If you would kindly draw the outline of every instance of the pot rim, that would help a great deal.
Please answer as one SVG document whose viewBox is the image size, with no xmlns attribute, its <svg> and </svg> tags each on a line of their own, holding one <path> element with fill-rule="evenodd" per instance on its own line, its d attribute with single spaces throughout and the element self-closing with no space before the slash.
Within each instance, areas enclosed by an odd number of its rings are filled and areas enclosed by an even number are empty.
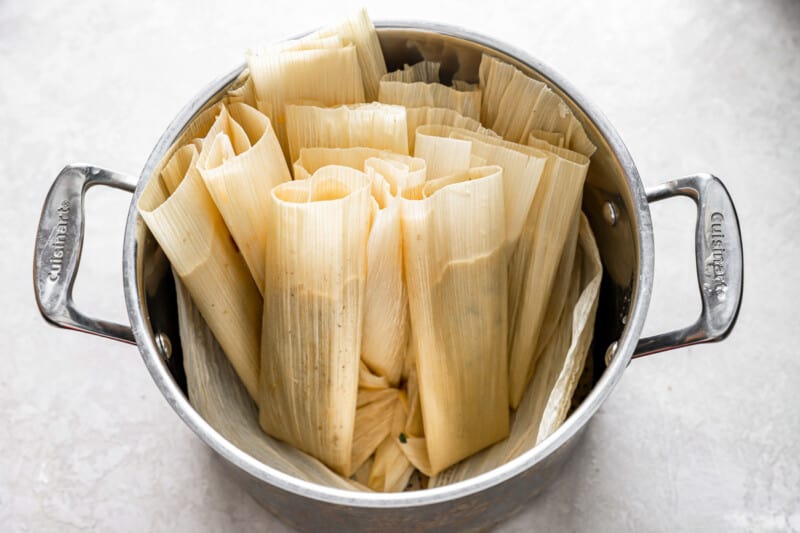
<svg viewBox="0 0 800 533">
<path fill-rule="evenodd" d="M 435 504 L 456 500 L 495 486 L 523 473 L 548 457 L 574 437 L 588 422 L 616 385 L 629 362 L 639 339 L 646 316 L 652 291 L 654 254 L 651 218 L 645 192 L 633 160 L 619 135 L 601 111 L 580 93 L 557 71 L 519 49 L 495 39 L 460 27 L 422 21 L 403 20 L 399 21 L 374 21 L 378 30 L 411 30 L 438 34 L 472 42 L 510 57 L 539 72 L 562 91 L 592 121 L 623 172 L 634 206 L 631 216 L 639 238 L 635 242 L 638 270 L 633 286 L 630 316 L 619 339 L 615 356 L 586 398 L 558 429 L 539 445 L 497 468 L 473 478 L 442 487 L 401 493 L 368 493 L 333 488 L 295 478 L 260 462 L 232 444 L 207 423 L 191 405 L 163 363 L 148 321 L 144 315 L 140 299 L 142 292 L 137 274 L 138 231 L 143 223 L 135 206 L 151 174 L 191 118 L 221 89 L 238 77 L 244 69 L 242 65 L 206 86 L 173 119 L 153 149 L 143 169 L 129 208 L 123 247 L 123 281 L 127 312 L 136 342 L 144 362 L 156 385 L 169 404 L 190 429 L 225 460 L 259 480 L 293 494 L 333 504 L 367 508 L 397 508 Z"/>
</svg>

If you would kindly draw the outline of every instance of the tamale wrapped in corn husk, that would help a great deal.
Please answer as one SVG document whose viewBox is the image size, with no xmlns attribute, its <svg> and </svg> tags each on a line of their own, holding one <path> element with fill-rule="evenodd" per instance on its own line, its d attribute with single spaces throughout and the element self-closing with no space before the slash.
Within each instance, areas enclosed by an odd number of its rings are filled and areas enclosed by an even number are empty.
<svg viewBox="0 0 800 533">
<path fill-rule="evenodd" d="M 256 398 L 259 368 L 259 343 L 261 327 L 261 297 L 242 256 L 234 246 L 231 236 L 196 167 L 198 153 L 196 145 L 192 143 L 179 148 L 167 163 L 160 176 L 152 178 L 142 193 L 137 206 L 142 217 L 168 258 L 175 272 L 186 286 L 193 300 L 224 350 L 232 365 L 251 397 Z"/>
<path fill-rule="evenodd" d="M 554 132 L 564 135 L 566 147 L 589 157 L 596 149 L 588 137 L 582 126 L 565 102 L 544 83 L 530 78 L 514 67 L 484 53 L 479 69 L 480 85 L 482 92 L 481 122 L 507 139 L 515 142 L 526 143 L 531 132 L 538 131 Z"/>
<path fill-rule="evenodd" d="M 478 120 L 480 116 L 481 98 L 481 90 L 463 91 L 438 83 L 390 81 L 384 80 L 380 82 L 380 89 L 378 98 L 379 102 L 410 107 L 435 107 L 452 109 L 464 116 Z"/>
<path fill-rule="evenodd" d="M 235 103 L 224 108 L 204 141 L 203 151 L 198 161 L 198 168 L 213 199 L 246 262 L 259 290 L 263 293 L 265 251 L 268 247 L 265 220 L 270 208 L 270 192 L 274 186 L 290 180 L 291 176 L 268 117 L 244 103 Z"/>
<path fill-rule="evenodd" d="M 410 326 L 407 291 L 403 273 L 403 244 L 402 239 L 399 188 L 391 177 L 387 178 L 375 170 L 376 166 L 381 167 L 381 159 L 368 159 L 367 170 L 372 180 L 372 193 L 377 209 L 370 232 L 367 246 L 368 266 L 365 293 L 361 355 L 362 360 L 372 371 L 387 378 L 392 385 L 397 386 L 402 376 Z"/>
<path fill-rule="evenodd" d="M 408 154 L 406 111 L 404 107 L 375 103 L 329 108 L 304 105 L 286 105 L 286 112 L 288 144 L 291 161 L 296 161 L 302 149 L 310 147 L 328 147 L 335 148 L 366 147 L 392 151 L 398 154 Z"/>
<path fill-rule="evenodd" d="M 315 34 L 299 41 L 291 41 L 248 52 L 247 60 L 258 109 L 269 117 L 285 154 L 289 153 L 286 132 L 286 104 L 301 100 L 316 102 L 320 105 L 330 106 L 365 102 L 364 86 L 361 74 L 358 51 L 354 44 L 346 41 L 337 35 L 322 36 Z"/>
<path fill-rule="evenodd" d="M 431 181 L 403 192 L 402 211 L 404 258 L 413 332 L 417 350 L 416 363 L 426 443 L 431 469 L 434 474 L 506 436 L 508 431 L 506 335 L 507 331 L 507 284 L 502 169 L 495 166 L 474 168 L 460 174 Z"/>
<path fill-rule="evenodd" d="M 267 254 L 259 395 L 260 423 L 266 432 L 318 458 L 338 473 L 350 476 L 359 374 L 359 357 L 367 260 L 367 243 L 370 220 L 370 180 L 364 173 L 346 167 L 326 166 L 309 179 L 285 183 L 274 188 L 268 222 L 268 240 L 274 253 Z"/>
<path fill-rule="evenodd" d="M 321 462 L 291 445 L 277 440 L 266 434 L 259 425 L 257 406 L 237 375 L 225 354 L 198 310 L 180 278 L 176 276 L 177 306 L 183 364 L 186 373 L 188 393 L 192 406 L 214 430 L 218 432 L 233 445 L 257 460 L 284 473 L 303 480 L 345 490 L 367 490 L 368 471 L 363 483 L 356 483 L 335 473 Z"/>
<path fill-rule="evenodd" d="M 544 151 L 548 156 L 548 161 L 536 192 L 531 209 L 510 262 L 509 295 L 509 368 L 510 404 L 513 409 L 517 407 L 527 384 L 532 377 L 537 355 L 536 348 L 544 319 L 548 296 L 553 286 L 557 265 L 570 233 L 570 223 L 580 209 L 583 187 L 589 162 L 587 157 L 571 151 L 553 147 L 553 151 Z"/>
<path fill-rule="evenodd" d="M 556 326 L 552 334 L 542 346 L 533 381 L 528 386 L 522 401 L 513 416 L 510 435 L 507 439 L 475 455 L 432 478 L 430 487 L 443 486 L 479 475 L 512 460 L 544 440 L 563 423 L 566 417 L 578 382 L 589 354 L 602 274 L 599 253 L 586 217 L 581 214 L 579 218 L 579 236 L 575 251 L 562 257 L 561 266 L 570 261 L 564 257 L 572 255 L 572 268 L 559 269 L 559 284 L 567 288 L 566 293 L 549 298 L 547 316 L 556 316 Z"/>
</svg>

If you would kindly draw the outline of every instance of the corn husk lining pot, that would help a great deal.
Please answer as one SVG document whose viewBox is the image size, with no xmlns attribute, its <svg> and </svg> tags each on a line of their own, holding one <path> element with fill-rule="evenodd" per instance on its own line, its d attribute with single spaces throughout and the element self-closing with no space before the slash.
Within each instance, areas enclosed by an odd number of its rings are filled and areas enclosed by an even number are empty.
<svg viewBox="0 0 800 533">
<path fill-rule="evenodd" d="M 37 302 L 44 317 L 53 324 L 137 344 L 147 367 L 160 391 L 182 420 L 221 457 L 228 470 L 258 502 L 291 525 L 304 530 L 479 530 L 509 517 L 552 482 L 578 442 L 592 416 L 609 395 L 632 358 L 695 343 L 721 340 L 730 332 L 738 314 L 742 290 L 742 252 L 736 211 L 723 184 L 707 173 L 673 180 L 645 192 L 633 161 L 618 134 L 603 115 L 555 71 L 513 47 L 463 29 L 420 22 L 376 23 L 389 70 L 424 59 L 441 62 L 444 79 L 451 75 L 476 81 L 481 53 L 489 53 L 517 66 L 525 73 L 544 82 L 569 103 L 598 149 L 593 156 L 584 192 L 583 208 L 595 234 L 605 267 L 591 357 L 593 370 L 591 391 L 558 430 L 538 446 L 493 471 L 459 483 L 430 490 L 391 494 L 351 492 L 322 486 L 291 477 L 245 454 L 210 427 L 188 402 L 181 358 L 174 285 L 166 259 L 134 207 L 143 187 L 173 149 L 194 116 L 218 100 L 227 88 L 241 81 L 244 65 L 208 85 L 173 120 L 155 147 L 137 181 L 117 173 L 85 165 L 67 166 L 55 181 L 45 203 L 37 237 L 34 278 Z M 653 236 L 648 202 L 677 196 L 691 196 L 699 206 L 696 239 L 698 279 L 703 307 L 702 316 L 689 327 L 640 340 L 652 289 L 654 262 Z M 75 307 L 71 295 L 83 238 L 83 197 L 86 190 L 97 183 L 134 192 L 124 237 L 122 264 L 129 327 L 85 316 Z"/>
</svg>

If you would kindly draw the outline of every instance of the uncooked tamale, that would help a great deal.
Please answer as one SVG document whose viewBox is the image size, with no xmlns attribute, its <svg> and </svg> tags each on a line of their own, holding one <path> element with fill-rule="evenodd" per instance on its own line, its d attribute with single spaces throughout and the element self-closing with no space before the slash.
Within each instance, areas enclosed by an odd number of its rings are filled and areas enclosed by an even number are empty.
<svg viewBox="0 0 800 533">
<path fill-rule="evenodd" d="M 503 244 L 505 239 L 505 215 L 503 201 L 502 169 L 495 166 L 474 168 L 460 174 L 431 181 L 403 192 L 402 211 L 404 254 L 413 332 L 417 351 L 416 362 L 425 435 L 432 473 L 436 472 L 505 437 L 508 430 L 506 337 L 507 333 L 507 267 Z"/>
<path fill-rule="evenodd" d="M 296 161 L 302 149 L 309 147 L 332 147 L 336 148 L 365 147 L 387 150 L 400 154 L 408 154 L 406 111 L 404 107 L 375 103 L 325 108 L 308 105 L 286 105 L 286 112 L 289 153 L 292 161 Z"/>
<path fill-rule="evenodd" d="M 242 256 L 236 249 L 230 234 L 196 167 L 198 152 L 194 143 L 178 149 L 162 170 L 162 175 L 152 178 L 144 189 L 137 206 L 142 217 L 191 295 L 192 299 L 215 336 L 250 395 L 256 399 L 259 367 L 259 346 L 262 300 Z"/>
<path fill-rule="evenodd" d="M 587 157 L 571 151 L 553 147 L 551 151 L 546 151 L 548 161 L 534 197 L 533 203 L 514 252 L 511 258 L 509 286 L 509 366 L 510 406 L 516 408 L 531 377 L 536 363 L 537 345 L 543 322 L 549 295 L 552 289 L 558 263 L 570 232 L 570 227 L 576 213 L 580 210 L 583 186 L 589 162 Z"/>
<path fill-rule="evenodd" d="M 269 119 L 257 110 L 243 103 L 235 103 L 223 109 L 204 142 L 204 148 L 198 163 L 199 170 L 213 199 L 244 258 L 259 289 L 263 294 L 265 250 L 268 246 L 266 235 L 266 219 L 271 205 L 269 195 L 273 187 L 292 179 Z"/>
<path fill-rule="evenodd" d="M 268 222 L 268 238 L 272 252 L 267 254 L 259 395 L 260 423 L 266 432 L 318 458 L 339 473 L 349 475 L 359 375 L 359 361 L 370 214 L 370 180 L 364 173 L 346 167 L 328 166 L 321 169 L 310 179 L 284 183 L 274 188 Z"/>
<path fill-rule="evenodd" d="M 595 151 L 595 147 L 567 104 L 544 83 L 527 76 L 514 67 L 484 53 L 479 71 L 482 94 L 481 122 L 507 139 L 516 142 L 525 143 L 532 132 L 541 130 L 563 134 L 567 147 L 589 157 Z"/>
</svg>

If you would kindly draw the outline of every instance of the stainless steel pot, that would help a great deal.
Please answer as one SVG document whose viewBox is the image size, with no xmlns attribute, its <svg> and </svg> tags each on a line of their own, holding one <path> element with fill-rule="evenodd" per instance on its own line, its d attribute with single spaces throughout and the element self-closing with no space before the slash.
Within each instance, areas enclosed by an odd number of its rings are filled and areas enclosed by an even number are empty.
<svg viewBox="0 0 800 533">
<path fill-rule="evenodd" d="M 91 166 L 67 166 L 56 179 L 44 204 L 37 236 L 34 266 L 36 300 L 45 319 L 56 325 L 137 344 L 156 385 L 183 421 L 207 444 L 216 451 L 257 501 L 287 522 L 302 530 L 477 530 L 509 517 L 551 482 L 577 442 L 588 422 L 616 385 L 632 358 L 692 344 L 724 339 L 736 322 L 742 294 L 743 270 L 742 248 L 737 216 L 731 199 L 720 180 L 706 173 L 676 179 L 646 192 L 624 143 L 603 114 L 552 69 L 518 49 L 459 28 L 418 22 L 378 23 L 380 38 L 390 69 L 425 58 L 442 62 L 444 77 L 458 72 L 461 78 L 475 79 L 482 52 L 499 57 L 546 83 L 569 103 L 598 149 L 592 160 L 582 203 L 599 243 L 604 271 L 592 352 L 594 387 L 565 423 L 543 443 L 507 464 L 481 476 L 443 488 L 398 494 L 356 493 L 324 487 L 288 476 L 250 457 L 222 437 L 193 409 L 186 396 L 177 324 L 174 288 L 165 257 L 134 208 L 142 189 L 190 121 L 242 75 L 244 65 L 209 85 L 178 114 L 153 150 L 138 180 Z M 696 264 L 702 307 L 701 316 L 689 327 L 640 340 L 652 289 L 654 253 L 649 203 L 679 195 L 691 197 L 697 205 Z M 83 196 L 88 188 L 100 184 L 133 192 L 124 239 L 122 259 L 125 295 L 130 327 L 88 317 L 75 308 L 71 294 L 83 244 Z"/>
</svg>

